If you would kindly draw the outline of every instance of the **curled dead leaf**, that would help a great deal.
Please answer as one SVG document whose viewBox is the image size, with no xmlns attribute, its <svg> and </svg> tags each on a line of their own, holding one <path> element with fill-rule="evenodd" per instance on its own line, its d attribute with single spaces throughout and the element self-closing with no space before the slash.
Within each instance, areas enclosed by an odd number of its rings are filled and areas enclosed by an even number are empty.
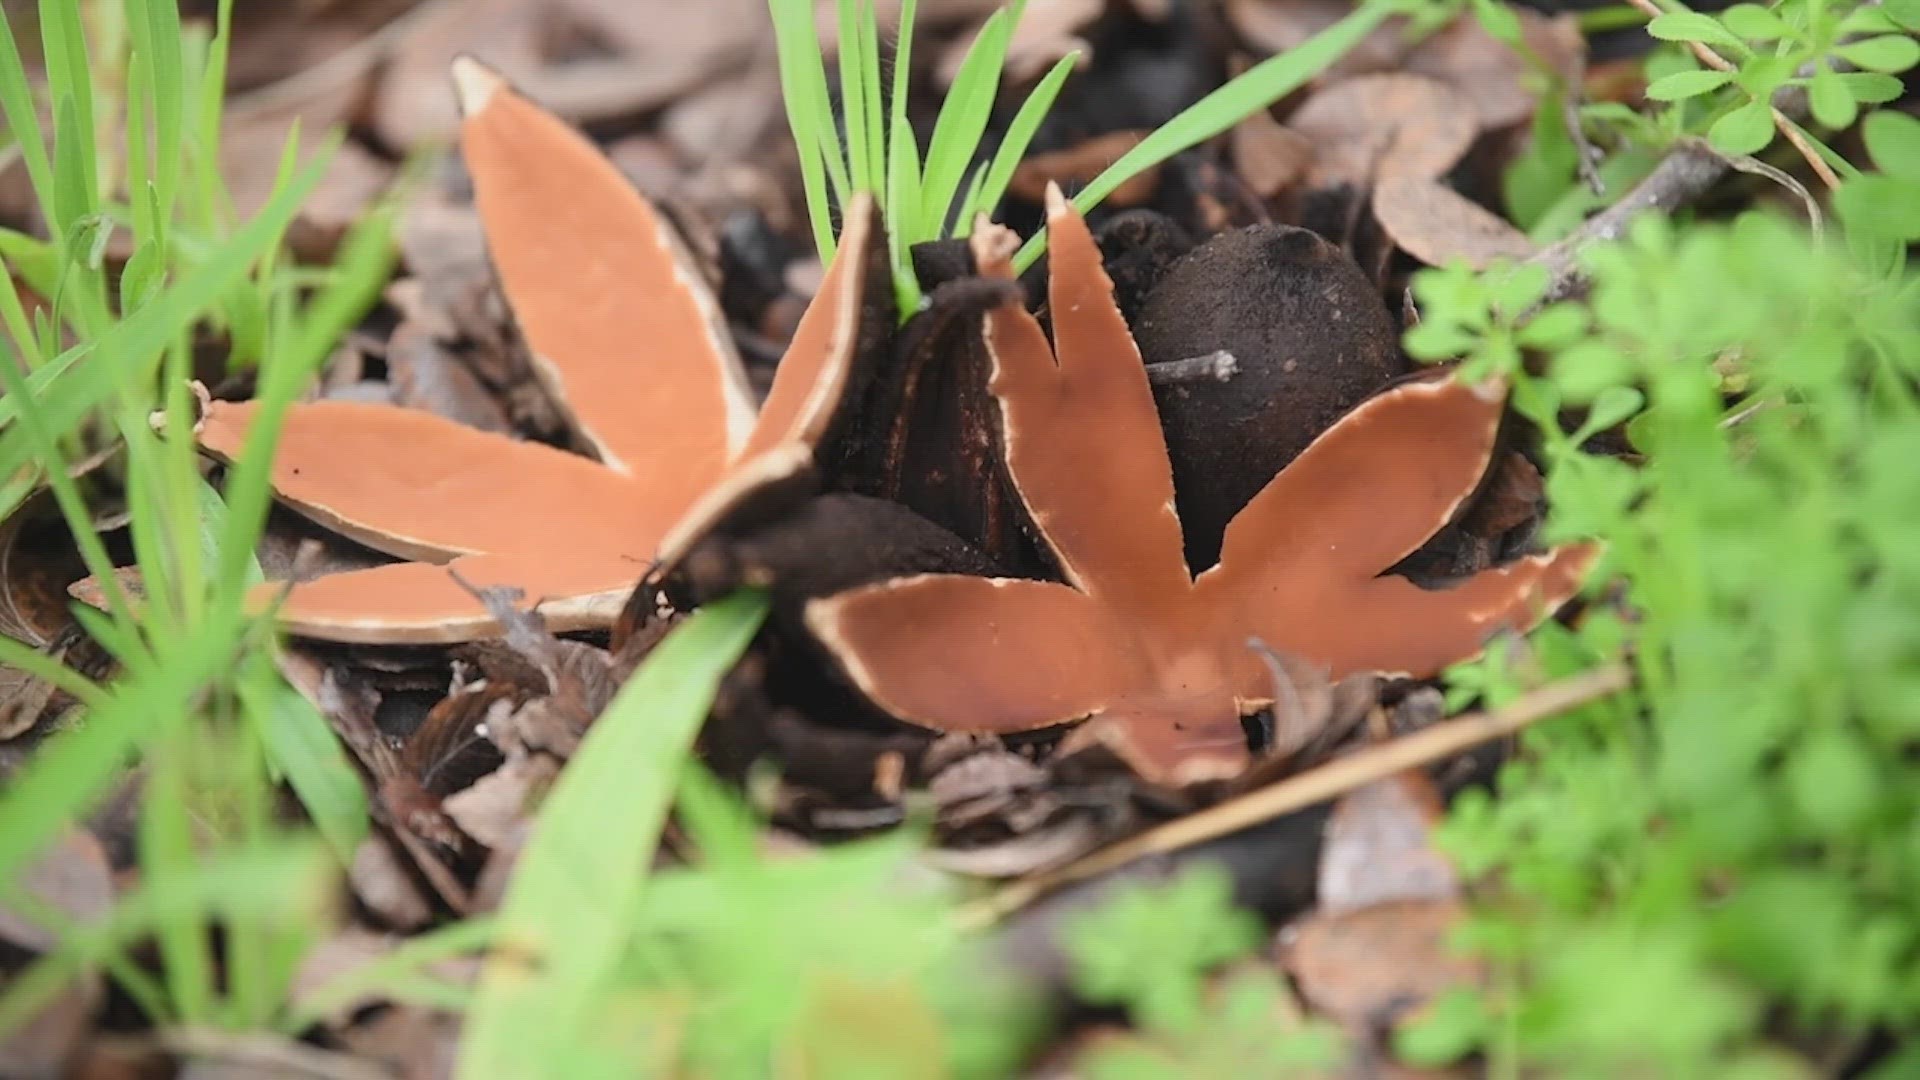
<svg viewBox="0 0 1920 1080">
<path fill-rule="evenodd" d="M 1233 158 L 1241 177 L 1252 191 L 1263 198 L 1271 198 L 1286 190 L 1306 174 L 1314 159 L 1313 145 L 1308 138 L 1274 120 L 1267 111 L 1261 109 L 1233 128 L 1230 135 Z"/>
<path fill-rule="evenodd" d="M 1091 138 L 1066 149 L 1030 154 L 1016 167 L 1008 190 L 1014 195 L 1035 203 L 1043 201 L 1048 185 L 1079 186 L 1091 181 L 1140 142 L 1147 132 L 1130 130 L 1111 132 Z M 1157 166 L 1130 178 L 1107 197 L 1106 203 L 1115 207 L 1137 206 L 1151 199 L 1158 185 L 1159 174 Z"/>
<path fill-rule="evenodd" d="M 1519 261 L 1534 255 L 1538 247 L 1519 229 L 1439 181 L 1420 177 L 1404 176 L 1383 179 L 1373 195 L 1373 212 L 1390 240 L 1426 265 L 1439 266 L 1459 259 L 1478 271 L 1501 261 Z"/>
<path fill-rule="evenodd" d="M 1438 177 L 1445 174 L 1465 155 L 1479 129 L 1471 104 L 1458 92 L 1436 80 L 1416 75 L 1398 73 L 1361 76 L 1336 83 L 1314 93 L 1288 120 L 1288 127 L 1311 142 L 1316 154 L 1305 185 L 1312 191 L 1344 187 L 1362 191 L 1371 190 L 1379 181 L 1396 176 Z"/>
</svg>

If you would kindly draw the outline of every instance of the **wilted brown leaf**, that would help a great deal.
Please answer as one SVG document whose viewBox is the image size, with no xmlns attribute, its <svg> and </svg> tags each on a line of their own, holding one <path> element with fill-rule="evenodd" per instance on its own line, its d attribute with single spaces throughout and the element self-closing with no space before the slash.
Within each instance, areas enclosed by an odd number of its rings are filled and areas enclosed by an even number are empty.
<svg viewBox="0 0 1920 1080">
<path fill-rule="evenodd" d="M 1070 190 L 1091 181 L 1140 142 L 1147 133 L 1142 131 L 1115 131 L 1092 138 L 1067 149 L 1027 155 L 1015 170 L 1008 190 L 1015 196 L 1035 203 L 1042 202 L 1049 183 L 1057 183 Z M 1151 199 L 1159 183 L 1158 167 L 1145 171 L 1128 180 L 1108 196 L 1105 203 L 1117 207 L 1136 206 Z"/>
<path fill-rule="evenodd" d="M 1314 148 L 1308 138 L 1275 121 L 1267 111 L 1261 109 L 1233 128 L 1230 134 L 1233 158 L 1241 177 L 1253 192 L 1264 198 L 1270 198 L 1283 192 L 1304 176 L 1314 161 Z"/>
<path fill-rule="evenodd" d="M 1478 130 L 1471 106 L 1460 94 L 1439 81 L 1415 75 L 1397 73 L 1362 76 L 1336 83 L 1316 92 L 1288 119 L 1288 126 L 1311 143 L 1316 154 L 1305 185 L 1313 191 L 1342 187 L 1365 191 L 1391 176 L 1438 177 L 1450 170 L 1468 150 Z"/>
<path fill-rule="evenodd" d="M 1436 266 L 1460 259 L 1476 270 L 1485 269 L 1500 260 L 1517 261 L 1532 256 L 1538 249 L 1524 233 L 1496 215 L 1466 198 L 1441 181 L 1415 176 L 1397 176 L 1383 179 L 1373 194 L 1373 210 L 1382 228 L 1394 243 L 1421 262 Z"/>
</svg>

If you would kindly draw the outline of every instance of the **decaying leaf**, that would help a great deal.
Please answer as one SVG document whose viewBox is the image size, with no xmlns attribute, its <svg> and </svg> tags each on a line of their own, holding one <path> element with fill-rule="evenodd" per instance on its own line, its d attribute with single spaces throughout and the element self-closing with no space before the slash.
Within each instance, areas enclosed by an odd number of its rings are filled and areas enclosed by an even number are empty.
<svg viewBox="0 0 1920 1080">
<path fill-rule="evenodd" d="M 1306 174 L 1314 159 L 1313 145 L 1307 137 L 1275 121 L 1266 110 L 1258 110 L 1233 128 L 1230 134 L 1233 158 L 1241 177 L 1255 194 L 1267 199 L 1278 195 Z"/>
<path fill-rule="evenodd" d="M 1075 186 L 1087 184 L 1140 143 L 1147 132 L 1126 129 L 1097 136 L 1065 149 L 1031 154 L 1024 158 L 1014 171 L 1009 190 L 1014 195 L 1036 203 L 1043 198 L 1048 185 L 1054 183 Z M 1158 167 L 1142 172 L 1126 181 L 1107 196 L 1105 203 L 1115 207 L 1136 206 L 1151 199 L 1158 185 Z"/>
<path fill-rule="evenodd" d="M 940 730 L 1014 732 L 1094 717 L 1092 731 L 1155 782 L 1178 784 L 1235 776 L 1250 760 L 1240 718 L 1269 706 L 1277 691 L 1253 640 L 1343 674 L 1375 670 L 1425 676 L 1481 650 L 1491 633 L 1529 628 L 1574 593 L 1595 552 L 1588 546 L 1564 547 L 1477 575 L 1452 590 L 1428 591 L 1382 573 L 1450 519 L 1487 469 L 1503 410 L 1503 389 L 1435 377 L 1403 384 L 1354 409 L 1265 487 L 1227 528 L 1220 564 L 1194 579 L 1185 562 L 1170 465 L 1144 369 L 1084 221 L 1055 187 L 1050 192 L 1052 346 L 1025 307 L 1009 302 L 991 312 L 986 329 L 1008 473 L 1067 583 L 930 574 L 898 579 L 809 602 L 806 621 L 852 680 L 873 702 L 901 719 Z M 974 236 L 976 259 L 985 275 L 1011 276 L 1012 233 L 986 225 Z"/>
<path fill-rule="evenodd" d="M 1448 938 L 1465 913 L 1458 876 L 1446 858 L 1434 847 L 1431 832 L 1443 812 L 1436 791 L 1424 776 L 1414 771 L 1370 784 L 1341 799 L 1328 821 L 1321 857 L 1318 909 L 1281 932 L 1281 960 L 1315 1009 L 1361 1030 L 1386 1029 L 1448 987 L 1474 983 L 1483 976 L 1479 964 L 1452 951 Z"/>
<path fill-rule="evenodd" d="M 1441 81 L 1410 74 L 1377 74 L 1348 79 L 1315 93 L 1288 119 L 1288 126 L 1311 143 L 1316 154 L 1305 187 L 1316 191 L 1340 188 L 1366 191 L 1385 178 L 1399 176 L 1437 177 L 1445 174 L 1465 155 L 1479 129 L 1471 104 Z"/>
<path fill-rule="evenodd" d="M 870 259 L 884 249 L 871 200 L 857 199 L 847 211 L 841 252 L 800 326 L 759 415 L 715 302 L 670 227 L 585 139 L 470 59 L 455 66 L 466 113 L 462 138 L 494 261 L 540 374 L 598 460 L 461 426 L 419 411 L 339 400 L 296 405 L 288 412 L 272 470 L 275 492 L 289 506 L 353 540 L 408 561 L 298 584 L 287 591 L 279 615 L 294 633 L 331 640 L 373 643 L 453 642 L 499 633 L 501 623 L 439 563 L 447 564 L 476 587 L 514 587 L 541 602 L 542 615 L 556 631 L 606 627 L 672 530 L 702 501 L 806 470 L 844 392 L 858 347 L 871 285 Z M 198 426 L 202 448 L 224 460 L 240 454 L 257 405 L 215 402 Z M 280 587 L 267 585 L 255 597 L 264 605 Z"/>
<path fill-rule="evenodd" d="M 1391 241 L 1426 265 L 1440 265 L 1460 259 L 1479 271 L 1501 260 L 1517 261 L 1530 257 L 1538 249 L 1526 235 L 1506 221 L 1438 181 L 1419 177 L 1406 176 L 1384 179 L 1374 193 L 1373 212 Z"/>
<path fill-rule="evenodd" d="M 1470 104 L 1479 127 L 1486 132 L 1521 123 L 1531 116 L 1536 104 L 1536 90 L 1546 75 L 1577 85 L 1584 62 L 1585 40 L 1573 11 L 1551 17 L 1521 5 L 1509 9 L 1518 22 L 1526 45 L 1548 70 L 1537 74 L 1526 56 L 1491 35 L 1478 19 L 1464 14 L 1426 39 L 1404 57 L 1403 70 L 1441 80 L 1459 92 Z"/>
</svg>

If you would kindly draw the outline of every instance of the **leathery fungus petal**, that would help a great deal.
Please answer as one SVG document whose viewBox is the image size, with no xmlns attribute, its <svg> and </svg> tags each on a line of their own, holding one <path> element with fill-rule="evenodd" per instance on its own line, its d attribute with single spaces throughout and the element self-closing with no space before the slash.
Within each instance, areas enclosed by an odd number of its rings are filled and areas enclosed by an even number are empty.
<svg viewBox="0 0 1920 1080">
<path fill-rule="evenodd" d="M 872 701 L 900 719 L 938 730 L 1009 733 L 1056 725 L 1096 713 L 1128 678 L 1128 660 L 1118 648 L 1101 607 L 1070 587 L 1046 582 L 944 575 L 922 575 L 888 581 L 809 602 L 805 617 L 811 631 L 835 655 L 850 678 Z"/>
<path fill-rule="evenodd" d="M 745 459 L 789 442 L 813 448 L 824 437 L 845 394 L 858 349 L 870 284 L 886 273 L 884 265 L 876 268 L 872 262 L 886 247 L 875 236 L 879 230 L 878 209 L 872 197 L 863 193 L 852 198 L 844 214 L 837 252 L 777 368 L 772 385 L 740 457 Z"/>
<path fill-rule="evenodd" d="M 400 563 L 327 576 L 288 587 L 283 583 L 266 583 L 252 589 L 248 600 L 258 609 L 279 601 L 278 619 L 292 633 L 331 641 L 364 644 L 432 644 L 461 642 L 497 635 L 504 629 L 467 588 L 506 587 L 523 591 L 554 632 L 594 629 L 610 624 L 645 567 L 639 559 L 602 553 L 584 556 L 552 555 L 468 556 L 444 566 L 425 563 Z"/>
<path fill-rule="evenodd" d="M 1172 473 L 1152 393 L 1138 350 L 1114 299 L 1112 285 L 1085 221 L 1054 185 L 1047 195 L 1050 242 L 1050 306 L 1056 341 L 1050 346 L 1036 321 L 1015 299 L 991 311 L 985 337 L 992 360 L 990 389 L 1000 405 L 1007 468 L 1027 510 L 1069 581 L 1089 595 L 1147 615 L 1182 598 L 1190 586 L 1174 499 Z M 990 226 L 977 230 L 972 246 L 984 275 L 1012 277 L 1005 256 L 1010 233 Z"/>
<path fill-rule="evenodd" d="M 647 554 L 678 507 L 679 492 L 657 492 L 586 459 L 542 444 L 519 441 L 462 426 L 421 411 L 358 402 L 325 401 L 289 407 L 271 466 L 272 486 L 281 500 L 315 521 L 369 547 L 398 557 L 439 561 L 457 554 L 538 552 L 551 547 L 556 536 Z M 228 462 L 240 456 L 257 410 L 255 403 L 213 402 L 205 411 L 197 432 L 202 448 Z"/>
<path fill-rule="evenodd" d="M 581 433 L 609 467 L 630 475 L 670 474 L 684 481 L 687 502 L 743 447 L 754 421 L 753 399 L 718 306 L 675 232 L 597 149 L 575 130 L 511 89 L 498 75 L 468 57 L 455 62 L 454 75 L 464 117 L 460 134 L 487 242 L 505 293 L 543 379 L 572 416 Z"/>
<path fill-rule="evenodd" d="M 1497 383 L 1473 385 L 1445 376 L 1402 383 L 1361 404 L 1322 434 L 1248 503 L 1226 528 L 1220 564 L 1203 576 L 1231 589 L 1279 572 L 1309 572 L 1316 576 L 1357 580 L 1373 577 L 1420 547 L 1451 519 L 1477 487 L 1491 459 L 1504 408 L 1505 388 Z"/>
</svg>

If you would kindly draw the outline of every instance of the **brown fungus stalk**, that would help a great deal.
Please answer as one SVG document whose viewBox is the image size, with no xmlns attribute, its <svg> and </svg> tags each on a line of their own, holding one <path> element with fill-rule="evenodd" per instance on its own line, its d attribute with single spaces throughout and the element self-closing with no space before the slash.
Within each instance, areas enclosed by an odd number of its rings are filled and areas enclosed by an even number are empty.
<svg viewBox="0 0 1920 1080">
<path fill-rule="evenodd" d="M 291 632 L 315 638 L 362 643 L 454 642 L 498 634 L 500 623 L 450 569 L 476 589 L 512 587 L 537 600 L 549 627 L 559 631 L 608 627 L 637 581 L 663 548 L 683 545 L 692 521 L 740 500 L 743 490 L 806 470 L 842 399 L 884 281 L 871 271 L 884 245 L 871 199 L 855 199 L 846 212 L 840 252 L 799 326 L 764 403 L 757 410 L 717 304 L 671 228 L 588 141 L 474 61 L 463 59 L 453 69 L 464 115 L 461 135 L 490 252 L 538 373 L 596 459 L 459 425 L 422 411 L 337 400 L 295 405 L 288 413 L 272 467 L 273 490 L 291 508 L 360 543 L 408 561 L 320 578 L 286 588 L 278 613 Z M 256 404 L 214 402 L 206 410 L 198 435 L 205 451 L 227 461 L 242 453 Z M 283 586 L 269 584 L 254 596 L 263 605 L 280 597 Z"/>
<path fill-rule="evenodd" d="M 1403 383 L 1354 408 L 1265 486 L 1227 526 L 1219 563 L 1195 578 L 1186 566 L 1167 451 L 1144 368 L 1085 223 L 1056 190 L 1049 191 L 1051 346 L 1037 321 L 1018 303 L 1003 303 L 987 319 L 986 336 L 1009 476 L 1066 583 L 935 574 L 899 578 L 810 601 L 806 621 L 860 690 L 894 717 L 939 730 L 1008 733 L 1094 718 L 1075 738 L 1103 742 L 1155 783 L 1184 784 L 1235 776 L 1250 759 L 1241 721 L 1277 697 L 1268 650 L 1323 665 L 1333 677 L 1370 670 L 1423 677 L 1478 653 L 1497 630 L 1526 631 L 1573 595 L 1596 552 L 1589 544 L 1557 548 L 1432 592 L 1385 572 L 1449 522 L 1488 467 L 1504 405 L 1503 388 L 1435 377 Z M 1011 233 L 986 225 L 974 235 L 976 258 L 984 274 L 1010 277 Z"/>
</svg>

